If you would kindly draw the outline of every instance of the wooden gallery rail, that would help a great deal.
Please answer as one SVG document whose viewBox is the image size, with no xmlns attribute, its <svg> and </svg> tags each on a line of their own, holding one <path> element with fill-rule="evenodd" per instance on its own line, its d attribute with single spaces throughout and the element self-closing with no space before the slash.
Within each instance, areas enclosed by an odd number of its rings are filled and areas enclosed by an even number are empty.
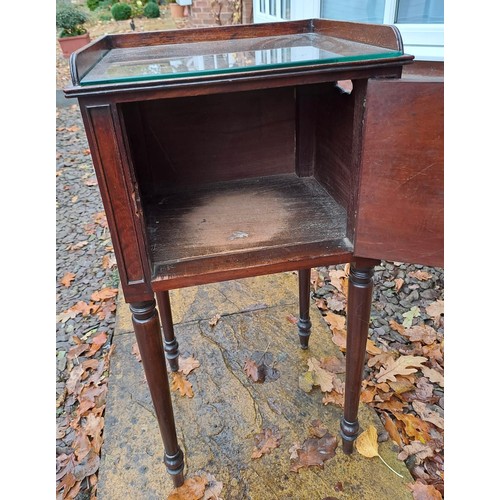
<svg viewBox="0 0 500 500">
<path fill-rule="evenodd" d="M 65 89 L 66 96 L 78 98 L 115 250 L 125 301 L 130 304 L 135 332 L 165 449 L 165 464 L 177 487 L 183 483 L 184 458 L 177 440 L 164 353 L 174 371 L 178 369 L 178 344 L 175 338 L 169 302 L 169 289 L 299 269 L 300 310 L 299 331 L 300 347 L 307 349 L 311 326 L 309 308 L 311 267 L 350 262 L 345 408 L 341 428 L 344 452 L 351 453 L 359 427 L 357 415 L 371 304 L 373 268 L 381 259 L 437 266 L 443 266 L 443 79 L 401 76 L 414 57 L 404 54 L 400 33 L 394 27 L 313 19 L 291 22 L 104 36 L 71 55 L 72 85 Z M 337 82 L 351 80 L 352 91 L 346 91 Z M 162 342 L 160 317 L 166 338 Z"/>
</svg>

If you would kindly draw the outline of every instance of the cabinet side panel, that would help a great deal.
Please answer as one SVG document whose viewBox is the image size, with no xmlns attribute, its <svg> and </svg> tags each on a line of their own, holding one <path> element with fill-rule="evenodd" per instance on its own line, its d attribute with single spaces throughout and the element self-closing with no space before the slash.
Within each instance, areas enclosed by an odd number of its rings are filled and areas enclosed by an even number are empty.
<svg viewBox="0 0 500 500">
<path fill-rule="evenodd" d="M 347 211 L 347 238 L 352 239 L 354 231 L 354 223 L 359 181 L 360 138 L 364 110 L 363 105 L 367 80 L 354 81 L 354 89 L 350 94 L 337 87 L 332 83 L 323 85 L 323 96 L 319 103 L 317 128 L 316 129 L 316 147 L 314 176 L 327 190 Z"/>
<path fill-rule="evenodd" d="M 143 294 L 150 294 L 150 289 L 146 282 L 142 256 L 137 236 L 135 218 L 140 216 L 134 206 L 134 194 L 132 188 L 128 185 L 123 163 L 126 159 L 125 151 L 121 150 L 122 144 L 118 139 L 120 128 L 118 121 L 113 116 L 112 107 L 108 105 L 96 106 L 82 106 L 81 107 L 95 169 L 112 239 L 124 292 L 126 299 L 140 300 Z"/>
<path fill-rule="evenodd" d="M 370 80 L 367 88 L 365 131 L 361 171 L 361 181 L 354 254 L 363 257 L 438 266 L 443 266 L 443 219 L 444 215 L 443 130 L 444 100 L 443 83 L 408 80 Z"/>
</svg>

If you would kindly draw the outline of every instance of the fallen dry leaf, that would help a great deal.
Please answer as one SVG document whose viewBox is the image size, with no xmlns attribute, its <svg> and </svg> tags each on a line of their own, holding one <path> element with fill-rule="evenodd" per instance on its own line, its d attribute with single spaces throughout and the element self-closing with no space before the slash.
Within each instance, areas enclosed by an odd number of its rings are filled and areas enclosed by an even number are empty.
<svg viewBox="0 0 500 500">
<path fill-rule="evenodd" d="M 222 500 L 219 495 L 221 494 L 223 488 L 223 484 L 221 481 L 217 481 L 213 475 L 206 473 L 205 476 L 208 482 L 207 483 L 202 500 Z"/>
<path fill-rule="evenodd" d="M 433 344 L 436 340 L 438 335 L 435 329 L 425 324 L 420 324 L 422 325 L 417 325 L 400 332 L 402 336 L 408 337 L 411 342 L 422 342 L 428 345 Z"/>
<path fill-rule="evenodd" d="M 436 370 L 432 368 L 425 366 L 420 367 L 420 368 L 424 376 L 428 378 L 431 382 L 436 383 L 442 387 L 444 387 L 444 379 L 443 375 Z"/>
<path fill-rule="evenodd" d="M 132 349 L 132 354 L 136 357 L 137 361 L 142 362 L 142 360 L 141 356 L 137 342 L 133 344 Z"/>
<path fill-rule="evenodd" d="M 393 412 L 393 415 L 404 424 L 406 434 L 410 437 L 415 437 L 419 441 L 423 443 L 427 442 L 431 439 L 430 432 L 429 424 L 428 424 L 419 418 L 411 414 Z"/>
<path fill-rule="evenodd" d="M 209 321 L 209 326 L 211 327 L 215 327 L 220 319 L 221 317 L 221 316 L 218 312 L 216 315 L 212 317 Z"/>
<path fill-rule="evenodd" d="M 327 428 L 323 426 L 322 422 L 318 419 L 314 419 L 311 423 L 308 431 L 310 437 L 322 438 L 323 437 L 328 433 L 328 429 Z"/>
<path fill-rule="evenodd" d="M 404 280 L 401 278 L 397 278 L 394 280 L 395 284 L 395 288 L 396 294 L 400 290 L 404 283 Z"/>
<path fill-rule="evenodd" d="M 346 274 L 344 270 L 330 270 L 329 275 L 331 283 L 339 292 L 344 293 L 344 282 L 346 279 Z"/>
<path fill-rule="evenodd" d="M 199 500 L 203 498 L 206 487 L 208 483 L 207 477 L 203 476 L 195 476 L 185 480 L 184 484 L 180 487 L 175 489 L 171 492 L 167 498 L 167 500 Z"/>
<path fill-rule="evenodd" d="M 256 459 L 261 457 L 265 454 L 269 454 L 275 448 L 279 447 L 280 443 L 281 437 L 278 432 L 274 433 L 273 429 L 265 429 L 254 437 L 254 448 L 251 457 L 252 459 Z"/>
<path fill-rule="evenodd" d="M 179 391 L 182 396 L 186 396 L 191 399 L 194 395 L 192 388 L 192 384 L 186 379 L 184 374 L 180 372 L 175 372 L 171 374 L 173 378 L 172 387 L 172 391 Z"/>
<path fill-rule="evenodd" d="M 415 411 L 424 421 L 429 422 L 435 425 L 439 428 L 444 430 L 444 420 L 438 412 L 434 411 L 427 407 L 426 403 L 419 401 L 413 401 L 412 406 Z"/>
<path fill-rule="evenodd" d="M 179 362 L 179 371 L 183 373 L 183 374 L 187 376 L 187 375 L 200 366 L 200 362 L 197 360 L 192 356 L 185 358 L 179 356 L 178 360 Z"/>
<path fill-rule="evenodd" d="M 396 320 L 391 319 L 389 322 L 389 326 L 394 330 L 400 334 L 405 334 L 406 330 L 406 328 L 402 325 L 395 321 Z"/>
<path fill-rule="evenodd" d="M 413 306 L 410 310 L 401 315 L 405 318 L 403 322 L 403 327 L 408 328 L 412 326 L 413 319 L 420 316 L 420 311 L 418 307 L 417 306 Z"/>
<path fill-rule="evenodd" d="M 107 287 L 95 292 L 91 295 L 91 300 L 95 301 L 93 302 L 103 301 L 108 299 L 113 298 L 118 294 L 118 288 L 113 288 Z"/>
<path fill-rule="evenodd" d="M 426 281 L 432 278 L 432 274 L 429 273 L 425 271 L 417 270 L 418 271 L 410 272 L 409 271 L 408 276 L 416 279 L 422 281 Z"/>
<path fill-rule="evenodd" d="M 323 316 L 325 320 L 329 325 L 332 330 L 344 330 L 346 325 L 346 317 L 329 311 Z"/>
<path fill-rule="evenodd" d="M 70 244 L 65 250 L 72 251 L 78 250 L 84 247 L 88 244 L 88 241 L 82 241 L 74 244 Z"/>
<path fill-rule="evenodd" d="M 401 356 L 395 360 L 389 357 L 384 366 L 376 376 L 377 382 L 384 382 L 388 380 L 396 381 L 395 375 L 406 375 L 417 372 L 417 368 L 421 368 L 423 363 L 427 361 L 427 358 L 419 356 Z"/>
<path fill-rule="evenodd" d="M 433 456 L 434 454 L 433 450 L 428 446 L 418 441 L 413 441 L 408 445 L 404 445 L 402 451 L 398 455 L 398 459 L 404 461 L 410 456 L 415 456 L 416 464 L 421 464 L 425 459 Z"/>
<path fill-rule="evenodd" d="M 440 492 L 432 485 L 424 484 L 420 482 L 417 482 L 412 485 L 408 485 L 411 488 L 414 500 L 442 500 L 442 496 Z"/>
<path fill-rule="evenodd" d="M 263 364 L 258 365 L 254 360 L 250 359 L 246 359 L 244 367 L 244 372 L 253 382 L 260 383 L 264 382 L 265 378 L 265 368 Z"/>
<path fill-rule="evenodd" d="M 292 460 L 290 470 L 294 472 L 298 472 L 300 468 L 306 467 L 317 466 L 323 468 L 324 462 L 334 456 L 338 445 L 337 438 L 332 436 L 330 433 L 326 433 L 322 438 L 310 437 L 304 441 L 300 448 L 294 448 L 291 455 L 298 457 Z"/>
<path fill-rule="evenodd" d="M 107 340 L 107 336 L 106 332 L 101 332 L 92 339 L 92 343 L 90 347 L 90 349 L 87 355 L 90 356 L 94 355 L 106 342 Z"/>
<path fill-rule="evenodd" d="M 438 323 L 441 317 L 441 315 L 444 315 L 444 301 L 442 300 L 437 300 L 426 307 L 426 313 L 431 317 L 432 317 L 435 323 Z"/>
<path fill-rule="evenodd" d="M 105 269 L 110 269 L 117 265 L 116 257 L 112 254 L 107 254 L 103 256 L 102 261 L 102 267 Z"/>
<path fill-rule="evenodd" d="M 71 360 L 76 358 L 80 356 L 83 352 L 87 351 L 90 347 L 88 344 L 84 343 L 76 345 L 70 348 L 67 355 L 67 358 Z"/>
<path fill-rule="evenodd" d="M 379 455 L 378 450 L 378 437 L 377 432 L 374 426 L 370 425 L 367 429 L 360 434 L 355 441 L 355 446 L 358 452 L 362 455 L 368 458 L 379 457 L 382 462 L 393 472 L 397 475 L 402 478 L 403 476 L 397 472 Z"/>
<path fill-rule="evenodd" d="M 63 286 L 68 287 L 70 286 L 72 281 L 75 279 L 76 275 L 76 274 L 69 272 L 67 272 L 60 281 L 60 282 Z"/>
<path fill-rule="evenodd" d="M 346 362 L 344 356 L 341 360 L 335 356 L 328 356 L 330 357 L 325 357 L 320 360 L 320 367 L 332 373 L 345 373 L 346 367 Z"/>
<path fill-rule="evenodd" d="M 390 437 L 398 446 L 402 448 L 404 444 L 398 430 L 397 426 L 387 413 L 383 412 L 384 420 L 384 427 L 388 433 Z"/>
</svg>

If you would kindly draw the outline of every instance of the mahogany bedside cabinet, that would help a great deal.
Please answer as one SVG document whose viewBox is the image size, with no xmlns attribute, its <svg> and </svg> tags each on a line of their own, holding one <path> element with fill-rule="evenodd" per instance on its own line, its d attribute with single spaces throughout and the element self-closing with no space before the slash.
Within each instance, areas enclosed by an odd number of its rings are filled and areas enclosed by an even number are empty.
<svg viewBox="0 0 500 500">
<path fill-rule="evenodd" d="M 345 408 L 340 430 L 345 453 L 351 453 L 359 428 L 357 417 L 373 287 L 373 268 L 381 259 L 437 266 L 443 265 L 443 81 L 401 78 L 403 67 L 414 59 L 404 53 L 399 31 L 390 26 L 311 19 L 290 22 L 112 35 L 106 35 L 70 56 L 72 85 L 65 89 L 66 96 L 78 98 L 112 238 L 125 299 L 130 305 L 134 327 L 165 450 L 164 461 L 176 487 L 183 483 L 184 458 L 177 440 L 165 357 L 174 371 L 178 369 L 178 350 L 169 303 L 169 289 L 293 270 L 299 270 L 299 346 L 307 349 L 311 326 L 309 312 L 311 267 L 350 262 L 347 320 L 348 333 Z M 351 80 L 353 90 L 345 90 L 337 82 Z"/>
</svg>

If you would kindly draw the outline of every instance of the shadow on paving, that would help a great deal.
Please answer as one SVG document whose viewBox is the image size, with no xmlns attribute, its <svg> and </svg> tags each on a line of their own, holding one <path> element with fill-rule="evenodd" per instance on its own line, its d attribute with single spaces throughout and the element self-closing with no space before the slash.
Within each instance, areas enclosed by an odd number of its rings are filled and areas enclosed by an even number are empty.
<svg viewBox="0 0 500 500">
<path fill-rule="evenodd" d="M 397 459 L 397 448 L 389 441 L 380 444 L 379 454 L 405 478 L 399 478 L 376 458 L 364 458 L 356 452 L 350 457 L 343 454 L 338 431 L 341 414 L 341 407 L 323 404 L 319 387 L 308 393 L 299 388 L 298 379 L 307 369 L 308 357 L 343 356 L 331 340 L 331 335 L 317 308 L 311 307 L 313 327 L 309 351 L 300 350 L 296 328 L 286 317 L 296 315 L 298 306 L 297 277 L 293 272 L 172 291 L 171 296 L 176 333 L 182 357 L 193 355 L 201 365 L 186 377 L 193 384 L 194 398 L 180 397 L 178 391 L 172 394 L 179 438 L 186 457 L 186 474 L 188 478 L 201 471 L 210 474 L 223 483 L 221 499 L 290 499 L 319 500 L 329 497 L 341 499 L 411 499 L 412 495 L 407 485 L 413 481 L 404 463 Z M 133 353 L 135 341 L 128 306 L 121 300 L 118 306 L 114 343 L 117 347 L 112 357 L 105 417 L 104 442 L 99 473 L 98 496 L 107 500 L 124 499 L 165 500 L 173 485 L 162 462 L 163 448 L 142 366 Z M 324 470 L 317 467 L 290 472 L 290 448 L 296 443 L 300 444 L 307 438 L 310 423 L 317 418 L 339 441 L 336 455 L 325 463 Z M 265 428 L 272 428 L 281 434 L 280 446 L 257 460 L 251 459 L 255 435 Z M 260 358 L 279 372 L 279 376 L 259 384 L 253 383 L 244 372 L 245 360 Z M 361 426 L 375 425 L 379 433 L 384 430 L 374 410 L 362 404 L 360 411 Z M 222 316 L 213 328 L 209 323 L 216 313 Z"/>
</svg>

